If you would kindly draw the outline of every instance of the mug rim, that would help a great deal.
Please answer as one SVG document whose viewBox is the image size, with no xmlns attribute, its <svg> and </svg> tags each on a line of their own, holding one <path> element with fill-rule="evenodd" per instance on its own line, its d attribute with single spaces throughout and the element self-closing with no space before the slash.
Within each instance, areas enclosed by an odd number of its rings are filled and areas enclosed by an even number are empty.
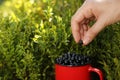
<svg viewBox="0 0 120 80">
<path fill-rule="evenodd" d="M 83 66 L 90 65 L 92 64 L 88 63 L 81 65 L 75 65 L 77 66 L 73 65 L 64 65 L 56 63 L 55 64 L 55 65 L 59 65 L 65 67 L 78 67 Z"/>
</svg>

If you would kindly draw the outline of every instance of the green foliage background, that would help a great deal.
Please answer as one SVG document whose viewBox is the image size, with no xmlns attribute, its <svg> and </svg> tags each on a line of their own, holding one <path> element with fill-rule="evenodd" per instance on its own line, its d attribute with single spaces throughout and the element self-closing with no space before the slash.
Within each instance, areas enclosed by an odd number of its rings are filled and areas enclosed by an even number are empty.
<svg viewBox="0 0 120 80">
<path fill-rule="evenodd" d="M 72 36 L 70 26 L 70 21 L 72 16 L 78 8 L 82 5 L 83 1 L 81 0 L 4 0 L 0 0 L 1 4 L 0 5 L 0 80 L 54 80 L 55 73 L 54 72 L 54 64 L 55 64 L 54 60 L 59 56 L 67 52 L 75 52 L 81 54 L 89 55 L 91 56 L 93 60 L 92 65 L 95 67 L 100 68 L 103 72 L 105 80 L 119 80 L 120 76 L 120 24 L 118 23 L 109 26 L 101 32 L 91 44 L 83 47 L 75 43 Z M 94 76 L 94 80 L 99 80 L 98 77 Z"/>
</svg>

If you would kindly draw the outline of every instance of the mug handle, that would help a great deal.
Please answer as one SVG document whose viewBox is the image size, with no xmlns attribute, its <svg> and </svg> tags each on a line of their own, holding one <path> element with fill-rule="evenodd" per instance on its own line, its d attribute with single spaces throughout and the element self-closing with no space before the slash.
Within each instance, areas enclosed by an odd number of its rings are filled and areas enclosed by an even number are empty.
<svg viewBox="0 0 120 80">
<path fill-rule="evenodd" d="M 99 76 L 100 80 L 103 80 L 103 76 L 102 71 L 96 68 L 90 67 L 89 68 L 89 72 L 96 72 Z"/>
</svg>

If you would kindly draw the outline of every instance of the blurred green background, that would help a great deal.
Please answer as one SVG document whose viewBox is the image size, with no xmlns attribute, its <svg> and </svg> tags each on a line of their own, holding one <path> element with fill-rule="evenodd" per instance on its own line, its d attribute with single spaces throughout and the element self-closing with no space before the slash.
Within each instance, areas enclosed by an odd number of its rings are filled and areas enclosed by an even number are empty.
<svg viewBox="0 0 120 80">
<path fill-rule="evenodd" d="M 88 55 L 92 57 L 92 66 L 98 68 L 102 70 L 104 75 L 104 80 L 119 80 L 120 76 L 120 24 L 118 23 L 111 25 L 102 31 L 91 44 L 88 45 L 83 47 L 75 43 L 72 36 L 70 26 L 70 21 L 72 16 L 78 8 L 82 5 L 83 1 L 81 0 L 0 0 L 0 80 L 54 80 L 55 75 L 54 70 L 55 59 L 59 56 L 65 53 L 70 52 L 74 52 L 80 54 Z M 99 80 L 98 74 L 92 73 L 93 75 L 93 80 Z"/>
</svg>

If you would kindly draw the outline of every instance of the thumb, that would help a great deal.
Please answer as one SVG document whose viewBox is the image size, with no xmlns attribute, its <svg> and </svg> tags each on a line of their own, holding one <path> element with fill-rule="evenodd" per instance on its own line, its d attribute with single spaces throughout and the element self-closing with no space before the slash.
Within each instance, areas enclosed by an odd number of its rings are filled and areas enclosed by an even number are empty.
<svg viewBox="0 0 120 80">
<path fill-rule="evenodd" d="M 101 17 L 102 18 L 99 18 L 93 26 L 89 28 L 89 29 L 85 34 L 83 38 L 83 45 L 87 45 L 96 37 L 99 32 L 105 28 L 105 19 Z"/>
</svg>

